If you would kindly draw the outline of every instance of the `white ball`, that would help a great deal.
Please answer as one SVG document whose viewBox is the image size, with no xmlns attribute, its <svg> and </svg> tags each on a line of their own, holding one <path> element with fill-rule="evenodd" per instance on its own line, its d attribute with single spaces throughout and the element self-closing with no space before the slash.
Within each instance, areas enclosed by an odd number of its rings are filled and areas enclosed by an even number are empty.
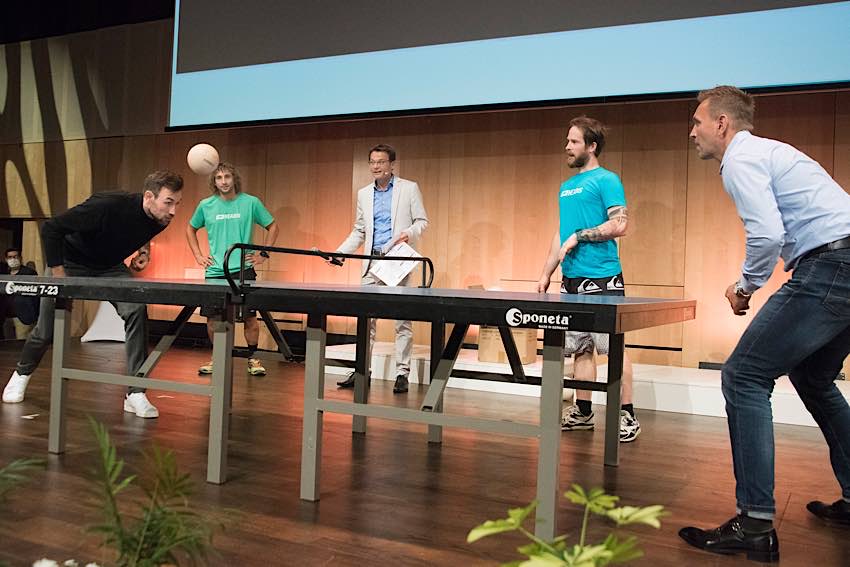
<svg viewBox="0 0 850 567">
<path fill-rule="evenodd" d="M 218 151 L 211 145 L 204 143 L 200 143 L 193 146 L 189 151 L 187 155 L 187 162 L 192 171 L 200 175 L 209 175 L 217 167 L 220 162 Z"/>
</svg>

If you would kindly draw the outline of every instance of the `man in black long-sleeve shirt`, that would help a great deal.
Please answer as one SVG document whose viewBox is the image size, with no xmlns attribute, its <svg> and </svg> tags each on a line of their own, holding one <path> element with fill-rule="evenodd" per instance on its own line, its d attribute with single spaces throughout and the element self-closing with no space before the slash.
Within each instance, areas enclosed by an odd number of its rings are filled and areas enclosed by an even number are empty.
<svg viewBox="0 0 850 567">
<path fill-rule="evenodd" d="M 183 179 L 170 171 L 158 171 L 146 176 L 141 195 L 119 192 L 95 194 L 83 203 L 47 221 L 41 230 L 48 269 L 46 275 L 86 277 L 129 277 L 129 271 L 122 261 L 137 251 L 132 264 L 139 270 L 147 264 L 149 256 L 149 241 L 170 223 L 180 202 Z M 36 369 L 52 340 L 54 317 L 54 301 L 43 298 L 38 323 L 24 346 L 17 368 L 3 392 L 3 403 L 17 403 L 22 401 L 31 375 Z M 128 374 L 135 374 L 147 357 L 147 313 L 145 304 L 114 302 L 115 309 L 125 322 L 127 365 Z M 124 410 L 145 418 L 158 418 L 158 411 L 147 399 L 144 389 L 130 387 L 124 401 Z"/>
</svg>

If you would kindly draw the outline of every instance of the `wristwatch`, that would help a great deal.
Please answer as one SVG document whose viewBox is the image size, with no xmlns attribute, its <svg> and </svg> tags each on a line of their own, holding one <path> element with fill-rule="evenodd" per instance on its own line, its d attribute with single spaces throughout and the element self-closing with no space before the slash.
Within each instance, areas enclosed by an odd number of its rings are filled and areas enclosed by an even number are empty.
<svg viewBox="0 0 850 567">
<path fill-rule="evenodd" d="M 259 255 L 265 258 L 269 258 L 270 257 L 267 251 L 261 251 L 260 250 Z"/>
<path fill-rule="evenodd" d="M 735 283 L 734 291 L 735 295 L 742 298 L 750 298 L 753 294 L 746 292 L 739 282 Z"/>
</svg>

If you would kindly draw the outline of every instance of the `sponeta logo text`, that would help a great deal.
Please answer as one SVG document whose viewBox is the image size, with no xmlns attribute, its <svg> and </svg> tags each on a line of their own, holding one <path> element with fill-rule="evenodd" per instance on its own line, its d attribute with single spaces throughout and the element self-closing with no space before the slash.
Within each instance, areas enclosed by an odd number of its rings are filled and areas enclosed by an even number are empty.
<svg viewBox="0 0 850 567">
<path fill-rule="evenodd" d="M 530 325 L 528 324 L 537 325 L 542 327 L 563 328 L 568 328 L 570 321 L 570 315 L 538 313 L 525 313 L 517 308 L 511 308 L 506 313 L 505 318 L 507 323 L 511 326 Z"/>
<path fill-rule="evenodd" d="M 38 285 L 34 284 L 19 284 L 11 281 L 6 284 L 5 288 L 5 292 L 7 295 L 22 294 L 36 294 L 40 291 Z"/>
</svg>

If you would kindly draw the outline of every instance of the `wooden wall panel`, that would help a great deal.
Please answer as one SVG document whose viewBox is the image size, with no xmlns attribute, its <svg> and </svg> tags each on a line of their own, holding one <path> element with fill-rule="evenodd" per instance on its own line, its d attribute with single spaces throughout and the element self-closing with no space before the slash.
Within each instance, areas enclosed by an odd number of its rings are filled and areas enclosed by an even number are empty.
<svg viewBox="0 0 850 567">
<path fill-rule="evenodd" d="M 35 144 L 7 145 L 0 146 L 0 155 L 4 164 L 3 186 L 5 190 L 5 195 L 0 194 L 5 216 L 18 218 L 41 217 L 50 214 L 50 203 L 47 190 L 45 166 L 45 144 Z"/>
<path fill-rule="evenodd" d="M 6 102 L 0 124 L 0 143 L 6 144 L 39 142 L 160 133 L 166 124 L 171 63 L 172 21 L 162 20 L 110 28 L 0 46 L 0 70 L 5 82 Z"/>
<path fill-rule="evenodd" d="M 831 174 L 834 170 L 835 118 L 836 94 L 831 92 L 766 96 L 757 98 L 754 134 L 784 141 L 796 147 L 817 161 Z"/>
<path fill-rule="evenodd" d="M 280 226 L 279 246 L 308 249 L 314 246 L 324 250 L 334 250 L 349 233 L 353 224 L 354 210 L 352 191 L 352 142 L 345 124 L 277 127 L 271 131 L 267 154 L 268 164 L 266 205 L 275 217 Z M 343 283 L 354 277 L 359 277 L 359 262 L 348 262 L 343 268 L 331 267 L 317 257 L 290 255 L 273 255 L 268 264 L 277 280 L 292 282 L 316 282 Z M 329 332 L 353 332 L 353 326 L 347 320 L 333 319 L 328 326 Z"/>
<path fill-rule="evenodd" d="M 622 262 L 627 283 L 647 285 L 680 286 L 684 284 L 684 271 L 688 142 L 687 135 L 688 106 L 686 102 L 675 101 L 626 105 L 624 111 L 624 145 L 622 177 L 629 206 L 629 226 L 627 235 L 620 240 Z"/>
</svg>

